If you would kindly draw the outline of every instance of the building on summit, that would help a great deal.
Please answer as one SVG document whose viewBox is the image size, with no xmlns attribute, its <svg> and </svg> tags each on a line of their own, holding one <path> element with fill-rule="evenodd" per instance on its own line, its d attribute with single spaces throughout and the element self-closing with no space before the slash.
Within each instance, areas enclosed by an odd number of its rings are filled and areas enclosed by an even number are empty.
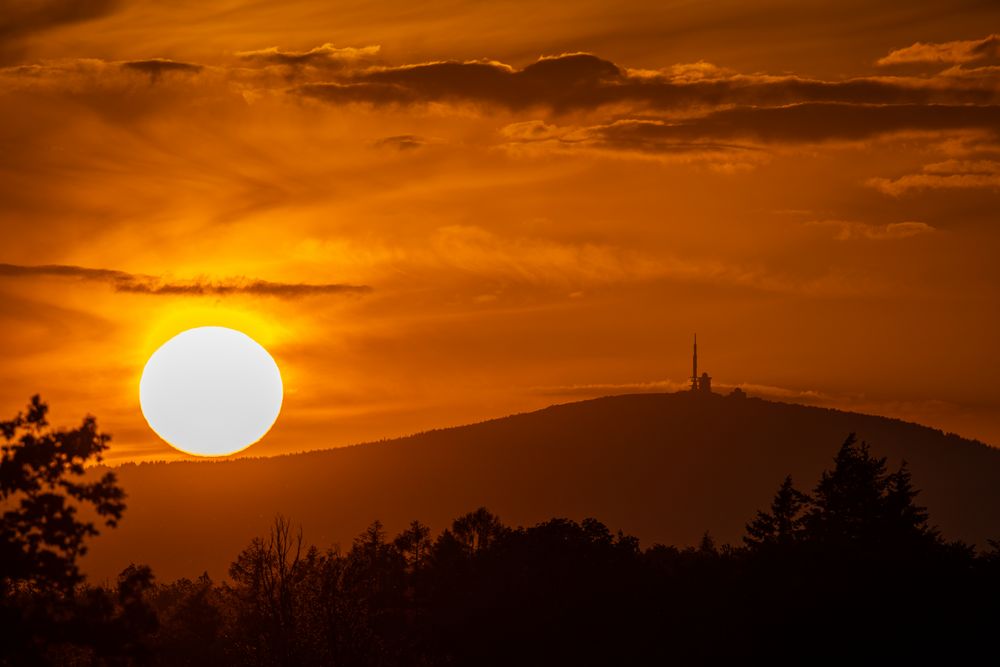
<svg viewBox="0 0 1000 667">
<path fill-rule="evenodd" d="M 697 343 L 697 337 L 695 333 L 693 352 L 693 361 L 690 390 L 693 393 L 697 395 L 710 395 L 714 394 L 712 387 L 712 379 L 707 372 L 703 372 L 699 377 L 698 372 Z M 737 399 L 744 399 L 748 397 L 746 393 L 741 387 L 734 387 L 727 396 Z"/>
<path fill-rule="evenodd" d="M 699 377 L 698 372 L 697 349 L 697 337 L 695 333 L 694 339 L 693 358 L 693 369 L 691 378 L 691 384 L 690 391 L 695 392 L 712 393 L 711 382 L 711 378 L 706 371 Z"/>
</svg>

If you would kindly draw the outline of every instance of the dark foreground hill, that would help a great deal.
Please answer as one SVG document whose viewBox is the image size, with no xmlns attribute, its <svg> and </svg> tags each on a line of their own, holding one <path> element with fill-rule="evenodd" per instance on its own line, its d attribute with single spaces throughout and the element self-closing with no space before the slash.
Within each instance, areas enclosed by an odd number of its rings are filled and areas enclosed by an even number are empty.
<svg viewBox="0 0 1000 667">
<path fill-rule="evenodd" d="M 1000 450 L 930 428 L 893 419 L 755 399 L 678 393 L 616 396 L 551 407 L 539 411 L 377 443 L 272 458 L 126 465 L 119 469 L 120 482 L 130 496 L 123 523 L 94 540 L 83 567 L 98 580 L 114 575 L 131 562 L 150 564 L 161 581 L 208 571 L 214 578 L 224 577 L 229 564 L 254 535 L 264 534 L 278 512 L 302 525 L 307 544 L 349 547 L 353 538 L 375 519 L 381 519 L 392 535 L 417 518 L 439 531 L 458 514 L 485 505 L 510 525 L 535 523 L 557 515 L 579 520 L 591 515 L 644 541 L 683 545 L 696 543 L 707 529 L 720 542 L 737 542 L 756 509 L 765 507 L 784 476 L 791 472 L 800 488 L 810 490 L 849 432 L 855 432 L 895 468 L 903 458 L 909 462 L 921 500 L 946 537 L 983 544 L 987 538 L 1000 537 Z"/>
</svg>

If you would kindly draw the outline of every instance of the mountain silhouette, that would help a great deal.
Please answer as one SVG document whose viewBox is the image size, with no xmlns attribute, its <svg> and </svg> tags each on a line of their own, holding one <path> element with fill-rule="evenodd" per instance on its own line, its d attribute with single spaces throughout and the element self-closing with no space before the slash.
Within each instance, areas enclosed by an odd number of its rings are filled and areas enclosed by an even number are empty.
<svg viewBox="0 0 1000 667">
<path fill-rule="evenodd" d="M 694 545 L 707 530 L 721 543 L 738 542 L 755 510 L 766 507 L 780 483 L 790 472 L 799 488 L 811 489 L 847 435 L 854 432 L 895 469 L 905 458 L 932 520 L 946 537 L 981 544 L 1000 535 L 1000 450 L 934 429 L 894 419 L 753 398 L 684 393 L 623 395 L 552 406 L 538 411 L 381 442 L 269 458 L 132 464 L 118 468 L 119 479 L 128 494 L 128 513 L 119 528 L 97 537 L 82 566 L 97 582 L 110 577 L 132 562 L 151 565 L 159 580 L 197 576 L 206 570 L 214 577 L 223 577 L 230 561 L 255 535 L 263 534 L 278 512 L 302 526 L 307 542 L 323 547 L 339 544 L 344 548 L 376 518 L 392 534 L 417 517 L 438 531 L 459 513 L 486 505 L 509 525 L 532 524 L 556 515 L 578 520 L 591 515 L 650 544 Z"/>
</svg>

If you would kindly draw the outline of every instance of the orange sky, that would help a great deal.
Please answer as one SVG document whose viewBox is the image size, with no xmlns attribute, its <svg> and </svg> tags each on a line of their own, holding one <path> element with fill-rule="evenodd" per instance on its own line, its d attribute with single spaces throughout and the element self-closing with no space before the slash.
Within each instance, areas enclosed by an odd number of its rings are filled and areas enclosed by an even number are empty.
<svg viewBox="0 0 1000 667">
<path fill-rule="evenodd" d="M 273 432 L 245 453 L 259 455 L 328 447 L 487 418 L 598 394 L 679 389 L 688 375 L 690 334 L 699 332 L 702 364 L 721 385 L 744 385 L 754 394 L 898 416 L 1000 445 L 1000 261 L 1000 35 L 1000 6 L 992 2 L 761 2 L 477 3 L 243 2 L 48 1 L 0 3 L 0 415 L 11 416 L 37 391 L 51 403 L 55 422 L 68 423 L 90 411 L 114 437 L 110 461 L 181 457 L 147 430 L 138 406 L 138 377 L 150 352 L 181 329 L 214 323 L 242 329 L 270 349 L 285 375 L 286 405 Z"/>
</svg>

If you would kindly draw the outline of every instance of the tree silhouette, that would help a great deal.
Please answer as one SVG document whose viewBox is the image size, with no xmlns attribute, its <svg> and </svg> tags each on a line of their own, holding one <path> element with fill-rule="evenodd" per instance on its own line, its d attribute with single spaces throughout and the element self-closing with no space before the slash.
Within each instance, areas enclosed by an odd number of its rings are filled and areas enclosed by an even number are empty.
<svg viewBox="0 0 1000 667">
<path fill-rule="evenodd" d="M 420 571 L 425 563 L 432 544 L 430 537 L 430 528 L 415 519 L 406 530 L 394 539 L 394 545 L 405 557 L 410 572 L 415 573 Z"/>
<path fill-rule="evenodd" d="M 347 557 L 346 579 L 351 585 L 362 587 L 369 592 L 375 603 L 378 598 L 398 595 L 402 588 L 401 580 L 405 567 L 405 561 L 403 556 L 393 543 L 387 541 L 386 534 L 381 522 L 376 520 L 359 536 L 355 539 L 353 546 Z"/>
<path fill-rule="evenodd" d="M 122 646 L 115 653 L 125 655 L 139 661 L 148 661 L 150 653 L 149 636 L 159 628 L 159 622 L 156 613 L 147 600 L 147 595 L 152 588 L 154 579 L 151 569 L 147 566 L 137 566 L 132 564 L 120 573 L 117 582 L 117 605 L 120 611 L 106 631 Z"/>
<path fill-rule="evenodd" d="M 469 552 L 474 554 L 488 548 L 502 536 L 505 530 L 498 517 L 489 512 L 485 507 L 481 507 L 454 520 L 452 527 L 452 531 L 455 537 Z"/>
<path fill-rule="evenodd" d="M 295 582 L 302 549 L 302 529 L 293 538 L 290 520 L 278 515 L 275 519 L 266 538 L 254 538 L 230 567 L 229 573 L 234 583 L 232 591 L 238 603 L 243 640 L 261 664 L 289 665 L 295 663 L 292 644 L 295 632 L 295 617 L 293 612 L 295 604 Z"/>
<path fill-rule="evenodd" d="M 752 549 L 788 546 L 800 537 L 802 526 L 802 511 L 811 501 L 810 497 L 794 488 L 792 477 L 787 475 L 772 501 L 770 512 L 758 511 L 756 516 L 746 527 L 746 534 L 743 538 L 745 544 Z"/>
<path fill-rule="evenodd" d="M 940 533 L 928 523 L 929 515 L 925 507 L 916 504 L 915 499 L 919 492 L 912 484 L 912 477 L 904 460 L 897 471 L 888 476 L 884 501 L 885 523 L 885 538 L 901 544 L 932 544 L 940 541 Z"/>
<path fill-rule="evenodd" d="M 806 534 L 809 540 L 839 548 L 885 548 L 919 544 L 934 545 L 940 541 L 937 532 L 929 527 L 927 510 L 914 502 L 918 492 L 913 488 L 910 475 L 904 462 L 896 473 L 887 474 L 885 458 L 872 456 L 868 445 L 850 434 L 834 458 L 834 469 L 824 472 L 812 495 L 810 508 L 803 519 Z"/>
<path fill-rule="evenodd" d="M 0 459 L 0 506 L 7 508 L 0 518 L 0 594 L 14 586 L 49 589 L 68 590 L 81 581 L 77 559 L 87 552 L 85 540 L 99 533 L 94 522 L 80 519 L 78 512 L 80 508 L 92 510 L 109 527 L 115 527 L 125 508 L 123 490 L 117 485 L 114 473 L 107 472 L 95 481 L 87 481 L 85 465 L 100 461 L 111 436 L 98 432 L 95 418 L 87 416 L 77 429 L 57 430 L 50 428 L 47 418 L 48 406 L 35 394 L 29 403 L 27 412 L 0 423 L 0 434 L 3 438 Z"/>
<path fill-rule="evenodd" d="M 231 583 L 215 584 L 206 576 L 156 586 L 148 567 L 129 566 L 114 585 L 94 588 L 80 584 L 61 594 L 56 587 L 13 586 L 0 619 L 0 665 L 338 665 L 685 664 L 836 662 L 848 660 L 955 664 L 965 651 L 992 649 L 996 614 L 992 603 L 1000 593 L 1000 542 L 978 556 L 966 546 L 945 543 L 915 500 L 918 493 L 904 463 L 894 473 L 851 435 L 810 495 L 798 491 L 787 476 L 769 506 L 748 522 L 744 549 L 717 543 L 707 531 L 699 544 L 683 547 L 657 545 L 641 550 L 637 538 L 610 530 L 599 520 L 555 518 L 527 527 L 509 528 L 484 507 L 460 516 L 433 541 L 426 525 L 415 521 L 393 538 L 377 520 L 356 537 L 350 550 L 306 548 L 289 520 L 278 516 L 266 535 L 252 540 L 230 567 Z"/>
<path fill-rule="evenodd" d="M 76 429 L 63 430 L 51 428 L 47 419 L 48 407 L 37 395 L 31 398 L 27 411 L 0 423 L 0 510 L 0 660 L 0 664 L 37 664 L 74 662 L 74 656 L 129 654 L 133 629 L 145 628 L 131 597 L 94 590 L 77 597 L 76 589 L 83 580 L 77 561 L 87 550 L 86 541 L 99 533 L 94 521 L 80 517 L 90 515 L 114 528 L 125 510 L 124 493 L 111 472 L 98 476 L 87 469 L 87 464 L 99 462 L 110 438 L 98 430 L 95 418 L 87 416 Z M 130 577 L 125 586 L 142 583 Z M 119 609 L 128 601 L 128 611 Z"/>
<path fill-rule="evenodd" d="M 173 665 L 208 664 L 224 664 L 221 637 L 224 621 L 222 595 L 205 572 L 194 581 L 185 578 L 158 587 L 153 596 L 153 602 L 158 614 L 160 629 L 155 640 L 156 664 Z M 195 655 L 204 659 L 204 663 L 195 660 Z"/>
</svg>

